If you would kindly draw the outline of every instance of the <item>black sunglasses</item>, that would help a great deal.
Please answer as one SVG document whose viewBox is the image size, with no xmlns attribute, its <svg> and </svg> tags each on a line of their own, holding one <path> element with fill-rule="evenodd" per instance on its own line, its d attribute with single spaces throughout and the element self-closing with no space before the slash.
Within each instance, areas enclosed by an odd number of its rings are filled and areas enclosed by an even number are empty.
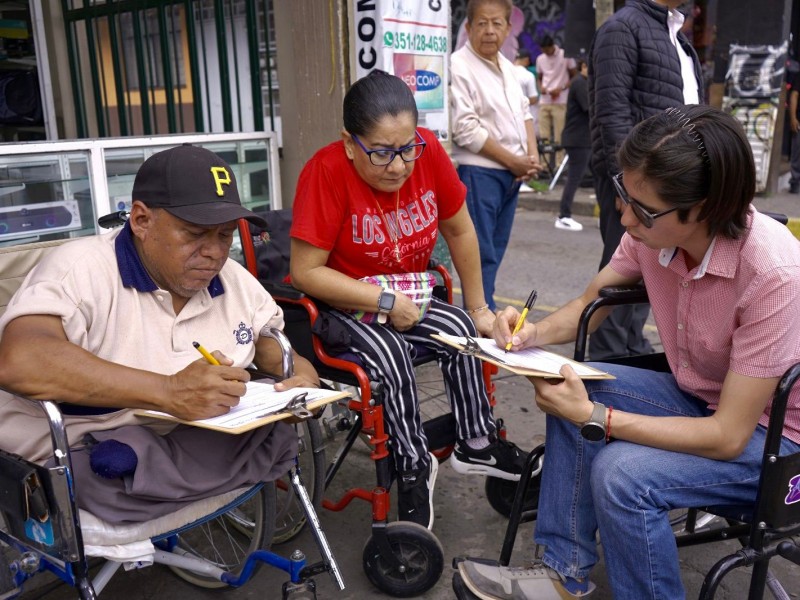
<svg viewBox="0 0 800 600">
<path fill-rule="evenodd" d="M 624 186 L 622 182 L 622 173 L 618 173 L 611 178 L 619 196 L 625 204 L 631 207 L 635 215 L 644 227 L 649 228 L 653 228 L 654 220 L 660 217 L 676 211 L 680 207 L 674 207 L 654 214 L 645 209 L 639 202 L 631 198 Z"/>
</svg>

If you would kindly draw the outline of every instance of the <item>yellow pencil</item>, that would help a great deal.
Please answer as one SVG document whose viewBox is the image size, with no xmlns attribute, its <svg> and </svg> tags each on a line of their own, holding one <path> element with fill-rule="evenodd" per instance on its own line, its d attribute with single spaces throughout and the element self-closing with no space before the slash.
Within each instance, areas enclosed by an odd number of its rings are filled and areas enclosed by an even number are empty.
<svg viewBox="0 0 800 600">
<path fill-rule="evenodd" d="M 535 302 L 537 298 L 537 291 L 533 290 L 530 295 L 518 320 L 512 333 L 512 339 L 521 329 L 525 321 L 527 315 Z M 505 347 L 505 352 L 508 352 L 512 347 L 513 343 L 510 340 Z"/>
<path fill-rule="evenodd" d="M 207 361 L 209 363 L 213 365 L 220 366 L 220 362 L 200 344 L 197 342 L 193 342 L 193 346 L 198 350 Z"/>
</svg>

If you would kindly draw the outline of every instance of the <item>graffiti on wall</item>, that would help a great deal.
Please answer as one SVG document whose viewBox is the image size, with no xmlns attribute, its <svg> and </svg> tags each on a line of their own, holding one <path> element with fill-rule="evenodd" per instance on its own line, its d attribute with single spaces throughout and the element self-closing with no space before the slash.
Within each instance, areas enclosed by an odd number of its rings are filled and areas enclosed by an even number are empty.
<svg viewBox="0 0 800 600">
<path fill-rule="evenodd" d="M 735 116 L 742 124 L 753 151 L 756 167 L 757 182 L 756 186 L 758 193 L 766 189 L 774 133 L 788 47 L 788 41 L 779 46 L 765 45 L 746 45 L 730 44 L 729 65 L 725 80 L 725 93 L 722 106 L 723 110 Z"/>
</svg>

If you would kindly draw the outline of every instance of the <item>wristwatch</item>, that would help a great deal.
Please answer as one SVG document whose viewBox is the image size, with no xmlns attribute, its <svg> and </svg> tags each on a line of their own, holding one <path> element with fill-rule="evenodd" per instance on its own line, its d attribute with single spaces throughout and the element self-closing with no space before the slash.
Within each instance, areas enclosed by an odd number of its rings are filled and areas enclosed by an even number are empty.
<svg viewBox="0 0 800 600">
<path fill-rule="evenodd" d="M 388 314 L 390 313 L 394 306 L 395 300 L 395 295 L 393 291 L 389 290 L 383 290 L 379 296 L 378 305 L 378 322 L 382 324 L 386 322 Z"/>
<path fill-rule="evenodd" d="M 600 441 L 606 438 L 606 408 L 604 404 L 598 402 L 594 402 L 593 410 L 589 419 L 581 425 L 581 435 L 586 439 L 590 441 Z"/>
</svg>

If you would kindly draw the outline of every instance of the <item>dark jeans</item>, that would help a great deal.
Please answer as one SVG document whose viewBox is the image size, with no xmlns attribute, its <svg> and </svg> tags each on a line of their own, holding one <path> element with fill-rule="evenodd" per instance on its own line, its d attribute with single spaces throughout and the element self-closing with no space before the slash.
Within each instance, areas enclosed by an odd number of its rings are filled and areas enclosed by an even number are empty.
<svg viewBox="0 0 800 600">
<path fill-rule="evenodd" d="M 518 193 L 521 184 L 510 171 L 476 166 L 462 165 L 457 170 L 460 178 L 467 188 L 466 203 L 477 233 L 480 255 L 483 286 L 486 301 L 492 311 L 497 309 L 493 297 L 497 272 L 508 245 L 518 199 Z"/>
<path fill-rule="evenodd" d="M 591 148 L 587 147 L 572 147 L 565 147 L 568 158 L 568 169 L 566 182 L 562 194 L 560 203 L 559 218 L 568 217 L 572 216 L 571 210 L 575 194 L 582 180 L 591 158 Z"/>
<path fill-rule="evenodd" d="M 649 312 L 649 304 L 615 307 L 589 339 L 589 358 L 596 362 L 614 357 L 653 353 L 653 348 L 642 331 Z M 607 173 L 595 173 L 595 191 L 600 210 L 600 230 L 604 245 L 600 270 L 609 262 L 626 228 L 621 223 L 621 216 L 616 207 L 616 191 Z"/>
</svg>

